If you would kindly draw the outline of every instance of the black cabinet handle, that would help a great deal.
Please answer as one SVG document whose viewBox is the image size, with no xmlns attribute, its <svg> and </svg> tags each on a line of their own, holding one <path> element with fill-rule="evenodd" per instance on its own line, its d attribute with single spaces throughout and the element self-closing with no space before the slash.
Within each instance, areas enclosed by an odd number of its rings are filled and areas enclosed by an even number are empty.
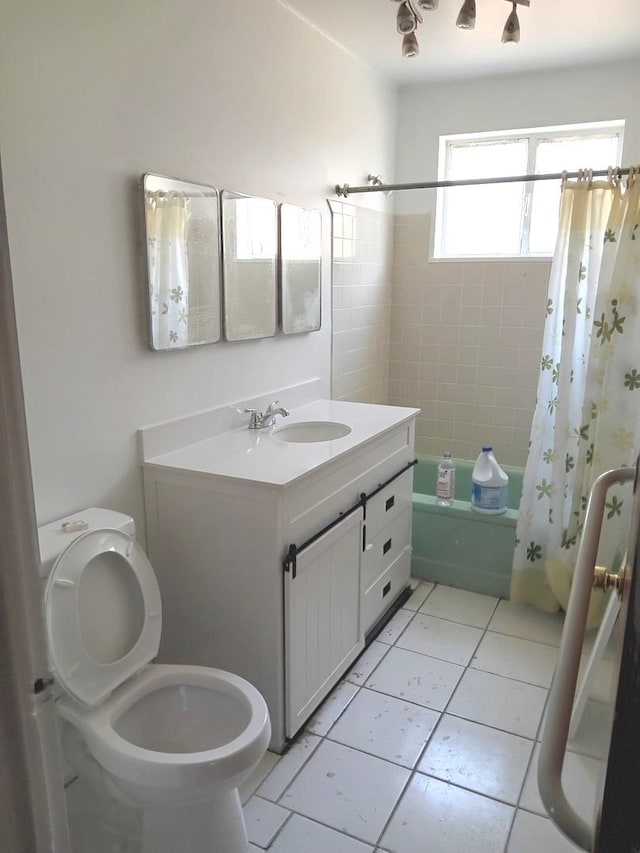
<svg viewBox="0 0 640 853">
<path fill-rule="evenodd" d="M 382 596 L 383 598 L 390 592 L 391 588 L 391 581 L 390 581 L 384 586 Z"/>
<path fill-rule="evenodd" d="M 389 511 L 394 505 L 395 501 L 395 496 L 393 495 L 387 499 L 385 503 L 385 511 Z"/>
<path fill-rule="evenodd" d="M 392 539 L 390 538 L 384 543 L 383 548 L 383 554 L 387 554 L 387 552 L 391 549 L 392 545 Z"/>
</svg>

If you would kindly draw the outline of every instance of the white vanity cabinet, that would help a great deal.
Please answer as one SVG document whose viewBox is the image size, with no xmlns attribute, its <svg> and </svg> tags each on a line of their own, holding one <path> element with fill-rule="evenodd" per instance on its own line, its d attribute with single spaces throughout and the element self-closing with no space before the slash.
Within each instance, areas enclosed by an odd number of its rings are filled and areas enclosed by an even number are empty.
<svg viewBox="0 0 640 853">
<path fill-rule="evenodd" d="M 220 667 L 246 678 L 260 690 L 269 705 L 273 732 L 270 749 L 280 752 L 365 647 L 366 634 L 409 582 L 411 515 L 410 508 L 415 410 L 398 409 L 397 423 L 339 453 L 326 450 L 327 459 L 300 476 L 275 475 L 268 481 L 217 473 L 211 454 L 218 445 L 211 443 L 146 459 L 144 465 L 148 552 L 159 580 L 163 605 L 163 627 L 159 661 Z M 241 439 L 254 442 L 243 454 L 268 453 L 272 435 Z M 277 469 L 282 472 L 297 449 L 282 451 Z"/>
</svg>

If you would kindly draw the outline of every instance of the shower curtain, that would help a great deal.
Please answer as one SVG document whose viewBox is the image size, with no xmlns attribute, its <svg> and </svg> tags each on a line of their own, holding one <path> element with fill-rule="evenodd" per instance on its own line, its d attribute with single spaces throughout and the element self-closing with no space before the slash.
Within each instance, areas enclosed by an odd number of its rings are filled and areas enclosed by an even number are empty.
<svg viewBox="0 0 640 853">
<path fill-rule="evenodd" d="M 624 186 L 613 171 L 607 181 L 592 181 L 587 172 L 576 182 L 563 181 L 559 230 L 551 272 L 536 407 L 533 420 L 517 529 L 511 588 L 511 601 L 531 604 L 550 611 L 566 606 L 589 490 L 598 475 L 609 468 L 634 464 L 640 444 L 640 178 L 636 169 Z M 622 486 L 609 492 L 598 560 L 611 568 L 620 560 L 619 543 L 625 541 L 631 500 L 629 486 Z M 593 593 L 589 624 L 596 624 L 607 599 L 600 593 Z"/>
<path fill-rule="evenodd" d="M 148 267 L 151 311 L 151 331 L 153 347 L 159 350 L 184 347 L 188 342 L 188 267 L 187 244 L 187 216 L 186 199 L 181 193 L 171 192 L 145 192 Z"/>
</svg>

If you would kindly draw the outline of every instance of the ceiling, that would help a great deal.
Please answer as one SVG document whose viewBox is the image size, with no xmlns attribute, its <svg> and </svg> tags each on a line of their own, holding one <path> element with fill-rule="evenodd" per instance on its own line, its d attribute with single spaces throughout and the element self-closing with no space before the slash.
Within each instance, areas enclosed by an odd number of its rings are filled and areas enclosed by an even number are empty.
<svg viewBox="0 0 640 853">
<path fill-rule="evenodd" d="M 389 0 L 278 0 L 285 6 L 346 51 L 393 80 L 404 83 L 492 74 L 511 73 L 635 57 L 640 59 L 640 3 L 636 0 L 530 0 L 530 7 L 518 6 L 521 34 L 520 44 L 501 44 L 501 34 L 512 5 L 502 0 L 477 0 L 476 28 L 472 31 L 457 29 L 454 23 L 463 0 L 440 0 L 440 9 L 423 12 L 424 23 L 417 30 L 421 54 L 408 60 L 401 57 L 401 37 L 396 31 L 397 3 Z"/>
</svg>

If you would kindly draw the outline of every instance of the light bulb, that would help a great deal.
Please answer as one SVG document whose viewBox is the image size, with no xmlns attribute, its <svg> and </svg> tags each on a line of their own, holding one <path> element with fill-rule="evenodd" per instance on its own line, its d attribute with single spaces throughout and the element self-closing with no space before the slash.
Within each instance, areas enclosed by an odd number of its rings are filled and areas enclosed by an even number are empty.
<svg viewBox="0 0 640 853">
<path fill-rule="evenodd" d="M 504 27 L 501 39 L 502 43 L 519 43 L 520 39 L 520 30 L 519 21 L 517 13 L 517 3 L 513 1 L 513 7 Z"/>
<path fill-rule="evenodd" d="M 417 26 L 417 20 L 415 15 L 409 4 L 405 1 L 400 6 L 398 10 L 397 21 L 397 30 L 399 33 L 404 35 L 413 33 Z"/>
<path fill-rule="evenodd" d="M 419 45 L 415 34 L 412 32 L 404 35 L 402 42 L 402 53 L 403 57 L 408 58 L 413 57 L 419 54 Z"/>
<path fill-rule="evenodd" d="M 476 13 L 476 7 L 475 0 L 464 0 L 463 6 L 461 8 L 456 21 L 456 27 L 464 29 L 472 29 L 475 27 Z"/>
</svg>

